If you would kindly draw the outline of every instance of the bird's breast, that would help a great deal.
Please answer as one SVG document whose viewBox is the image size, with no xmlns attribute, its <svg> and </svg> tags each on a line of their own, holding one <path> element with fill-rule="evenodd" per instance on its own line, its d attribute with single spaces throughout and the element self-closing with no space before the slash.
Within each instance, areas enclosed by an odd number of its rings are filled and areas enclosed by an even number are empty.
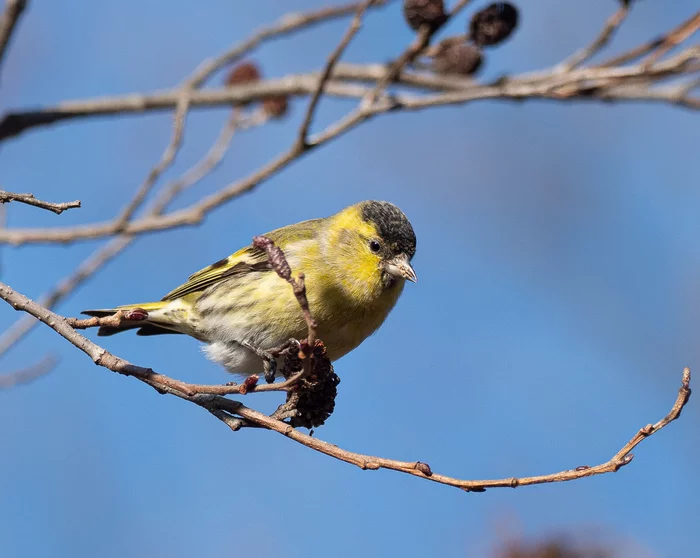
<svg viewBox="0 0 700 558">
<path fill-rule="evenodd" d="M 325 342 L 330 360 L 336 360 L 357 347 L 380 327 L 397 301 L 403 289 L 403 279 L 388 289 L 383 289 L 370 298 L 366 297 L 360 298 L 351 296 L 336 284 L 330 284 L 322 289 L 318 289 L 318 295 L 313 295 L 313 290 L 309 287 L 310 310 L 318 323 L 318 338 Z"/>
</svg>

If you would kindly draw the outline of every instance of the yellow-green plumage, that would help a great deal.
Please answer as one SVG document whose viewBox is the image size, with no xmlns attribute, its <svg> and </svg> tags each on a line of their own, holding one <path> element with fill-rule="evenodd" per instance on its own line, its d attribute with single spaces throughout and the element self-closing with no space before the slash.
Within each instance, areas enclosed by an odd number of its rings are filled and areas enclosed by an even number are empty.
<svg viewBox="0 0 700 558">
<path fill-rule="evenodd" d="M 410 223 L 399 209 L 389 203 L 369 201 L 351 206 L 331 217 L 306 221 L 280 228 L 265 235 L 283 250 L 294 274 L 304 272 L 310 309 L 319 326 L 317 335 L 325 342 L 330 360 L 336 360 L 356 347 L 381 325 L 401 294 L 406 278 L 416 280 L 409 262 L 415 251 L 415 238 Z M 263 350 L 278 346 L 290 339 L 306 337 L 306 326 L 302 313 L 289 285 L 267 266 L 265 251 L 248 246 L 190 276 L 187 282 L 169 293 L 159 302 L 121 306 L 117 309 L 143 308 L 149 313 L 146 321 L 128 323 L 118 330 L 140 328 L 140 334 L 185 333 L 208 344 L 204 350 L 210 358 L 222 364 L 231 372 L 246 374 L 262 371 L 262 361 L 245 344 Z M 90 315 L 107 315 L 116 309 L 85 312 Z M 118 331 L 102 328 L 101 334 L 110 334 Z"/>
</svg>

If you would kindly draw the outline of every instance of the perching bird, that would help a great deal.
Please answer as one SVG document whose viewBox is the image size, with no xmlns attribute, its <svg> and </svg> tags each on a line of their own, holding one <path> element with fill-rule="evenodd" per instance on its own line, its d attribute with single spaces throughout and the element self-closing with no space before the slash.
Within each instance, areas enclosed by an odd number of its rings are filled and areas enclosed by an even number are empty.
<svg viewBox="0 0 700 558">
<path fill-rule="evenodd" d="M 364 201 L 348 207 L 333 216 L 305 221 L 278 229 L 265 235 L 283 250 L 294 275 L 304 272 L 310 311 L 318 324 L 317 335 L 325 343 L 330 361 L 336 360 L 355 348 L 382 324 L 400 296 L 406 279 L 415 282 L 417 278 L 410 262 L 416 251 L 416 238 L 410 222 L 400 209 L 388 202 Z M 210 359 L 224 366 L 229 372 L 245 375 L 263 372 L 263 361 L 251 348 L 263 352 L 286 343 L 290 338 L 301 339 L 307 335 L 307 326 L 291 286 L 268 266 L 266 251 L 250 245 L 190 276 L 187 282 L 169 293 L 161 301 L 127 305 L 112 309 L 84 311 L 89 316 L 109 316 L 120 310 L 144 309 L 149 315 L 145 320 L 126 322 L 119 327 L 101 327 L 97 335 L 109 335 L 138 327 L 137 335 L 155 335 L 169 333 L 187 334 L 205 343 L 204 351 Z"/>
</svg>

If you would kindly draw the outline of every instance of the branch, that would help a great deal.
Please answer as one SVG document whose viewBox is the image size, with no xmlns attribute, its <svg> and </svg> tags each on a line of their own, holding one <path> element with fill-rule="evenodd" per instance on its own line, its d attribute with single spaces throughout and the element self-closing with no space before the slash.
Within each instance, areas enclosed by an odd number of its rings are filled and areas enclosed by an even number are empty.
<svg viewBox="0 0 700 558">
<path fill-rule="evenodd" d="M 180 93 L 178 89 L 174 89 L 146 94 L 138 94 L 63 102 L 46 108 L 5 113 L 0 119 L 0 140 L 15 136 L 31 128 L 67 120 L 110 115 L 140 114 L 157 110 L 170 110 L 176 107 Z M 312 72 L 219 89 L 212 89 L 191 92 L 189 100 L 192 108 L 227 107 L 276 95 L 291 96 L 311 96 L 318 88 L 319 72 Z M 371 90 L 348 81 L 381 82 L 387 71 L 385 66 L 375 64 L 361 65 L 342 64 L 335 68 L 331 75 L 332 80 L 325 84 L 324 94 L 333 97 L 352 99 L 363 99 Z M 478 90 L 490 84 L 476 84 L 473 80 L 446 76 L 402 72 L 393 81 L 413 88 L 439 90 Z M 562 74 L 554 68 L 542 71 L 502 78 L 511 81 L 543 82 L 560 77 L 573 80 L 578 74 L 574 71 Z M 651 81 L 663 77 L 652 72 L 645 74 L 641 65 L 636 71 L 636 79 L 647 77 Z"/>
<path fill-rule="evenodd" d="M 21 384 L 29 383 L 40 377 L 44 376 L 54 369 L 58 361 L 53 355 L 48 355 L 37 363 L 28 367 L 18 370 L 8 374 L 0 374 L 0 390 L 5 389 L 9 389 Z"/>
<path fill-rule="evenodd" d="M 23 12 L 28 4 L 28 0 L 6 0 L 5 9 L 0 19 L 0 65 L 1 65 L 6 51 L 18 21 Z"/>
<path fill-rule="evenodd" d="M 51 211 L 57 214 L 59 214 L 68 209 L 81 207 L 81 202 L 78 200 L 67 202 L 55 203 L 43 201 L 36 199 L 33 194 L 29 193 L 23 194 L 8 192 L 0 189 L 0 204 L 3 204 L 11 202 L 18 202 Z"/>
<path fill-rule="evenodd" d="M 372 105 L 387 86 L 395 80 L 401 73 L 404 67 L 409 64 L 419 56 L 425 49 L 429 45 L 431 38 L 465 7 L 472 0 L 459 0 L 455 6 L 438 25 L 432 26 L 425 24 L 420 28 L 415 39 L 389 68 L 373 90 L 364 101 L 364 105 Z"/>
<path fill-rule="evenodd" d="M 176 107 L 181 90 L 177 89 L 159 91 L 149 94 L 132 94 L 124 96 L 61 102 L 53 107 L 5 113 L 0 120 L 0 140 L 15 136 L 30 128 L 56 123 L 64 120 L 103 116 L 120 116 L 124 114 L 138 114 L 158 110 L 170 110 Z M 203 108 L 219 106 L 229 106 L 276 95 L 309 95 L 315 91 L 318 81 L 317 74 L 307 74 L 279 79 L 262 81 L 257 83 L 232 86 L 220 89 L 211 89 L 191 92 L 189 101 L 193 108 Z M 341 84 L 334 84 L 327 88 L 326 93 L 332 96 L 357 98 L 366 92 L 357 88 L 338 86 Z"/>
<path fill-rule="evenodd" d="M 683 41 L 677 41 L 677 39 L 685 34 L 686 30 L 693 29 L 697 30 L 697 26 L 700 19 L 700 12 L 698 12 L 673 29 L 662 35 L 607 60 L 596 67 L 603 67 L 620 66 L 636 60 L 642 56 L 657 49 L 663 45 L 673 43 L 677 44 Z M 689 33 L 686 38 L 690 36 Z"/>
<path fill-rule="evenodd" d="M 700 12 L 698 12 L 682 25 L 664 37 L 657 50 L 648 57 L 645 62 L 646 66 L 651 66 L 671 50 L 687 39 L 700 29 Z"/>
<path fill-rule="evenodd" d="M 288 282 L 292 287 L 296 299 L 303 313 L 308 329 L 308 343 L 309 347 L 313 347 L 315 343 L 316 335 L 318 324 L 311 314 L 307 298 L 304 273 L 300 273 L 296 281 L 292 276 L 291 268 L 282 250 L 274 244 L 272 240 L 264 236 L 257 236 L 253 238 L 253 246 L 266 251 L 270 267 L 276 272 L 278 276 Z"/>
<path fill-rule="evenodd" d="M 249 53 L 266 41 L 286 36 L 321 23 L 355 14 L 363 2 L 355 2 L 335 7 L 323 8 L 305 13 L 293 13 L 284 15 L 276 22 L 255 32 L 251 37 L 233 47 L 215 59 L 207 60 L 197 68 L 187 81 L 185 87 L 190 89 L 191 97 L 195 96 L 193 91 L 201 86 L 217 71 Z M 125 111 L 130 112 L 169 108 L 176 104 L 182 88 L 173 93 L 175 99 L 156 99 L 152 105 L 140 95 L 131 96 L 128 100 L 127 107 L 114 107 L 100 108 L 100 99 L 94 101 L 94 106 L 82 107 L 71 107 L 69 103 L 60 103 L 55 111 L 27 111 L 23 113 L 7 113 L 0 121 L 0 140 L 16 135 L 28 128 L 54 123 L 67 118 L 115 114 Z M 376 8 L 387 4 L 392 0 L 375 0 L 370 7 Z M 251 100 L 245 97 L 237 98 L 234 97 L 227 102 Z M 71 114 L 70 109 L 83 109 Z M 195 99 L 191 98 L 190 102 L 195 105 Z"/>
<path fill-rule="evenodd" d="M 261 124 L 263 120 L 256 120 L 241 124 L 235 112 L 222 129 L 217 139 L 207 154 L 182 176 L 164 188 L 154 202 L 149 215 L 160 215 L 174 199 L 184 191 L 197 183 L 218 166 L 226 153 L 237 128 Z M 40 304 L 51 309 L 117 256 L 135 240 L 135 236 L 121 235 L 95 251 L 77 267 L 73 273 L 61 281 L 40 299 Z M 0 336 L 0 356 L 6 352 L 33 329 L 38 322 L 28 315 L 20 319 L 7 331 Z"/>
<path fill-rule="evenodd" d="M 330 78 L 335 66 L 351 41 L 361 28 L 362 24 L 362 18 L 367 9 L 373 4 L 375 0 L 366 0 L 359 5 L 349 27 L 339 43 L 329 57 L 325 67 L 318 80 L 318 82 L 310 101 L 303 121 L 298 134 L 298 145 L 301 150 L 306 149 L 308 146 L 307 138 L 311 124 L 313 120 L 317 106 L 324 91 L 326 85 Z"/>
<path fill-rule="evenodd" d="M 618 9 L 605 23 L 604 27 L 594 41 L 588 46 L 578 51 L 559 65 L 558 71 L 564 73 L 576 68 L 587 61 L 604 48 L 611 39 L 614 34 L 624 21 L 629 13 L 630 7 L 628 4 L 622 4 Z"/>
<path fill-rule="evenodd" d="M 175 114 L 173 118 L 173 128 L 170 140 L 159 160 L 152 168 L 132 199 L 115 219 L 114 224 L 115 232 L 120 232 L 127 224 L 135 213 L 141 206 L 149 193 L 153 188 L 161 174 L 167 170 L 174 162 L 183 140 L 185 122 L 190 106 L 190 88 L 184 88 L 178 99 Z"/>
<path fill-rule="evenodd" d="M 485 84 L 474 84 L 465 80 L 460 88 L 457 80 L 449 80 L 449 89 L 443 92 L 422 95 L 398 94 L 380 100 L 369 106 L 364 104 L 310 140 L 311 145 L 318 146 L 342 135 L 370 118 L 387 113 L 421 110 L 438 106 L 460 105 L 487 99 L 514 100 L 543 99 L 561 101 L 576 99 L 584 101 L 638 101 L 661 102 L 697 109 L 698 101 L 683 84 L 665 88 L 654 87 L 657 81 L 697 70 L 697 63 L 700 58 L 700 47 L 691 47 L 648 68 L 643 64 L 622 67 L 602 68 L 585 67 L 562 74 L 551 71 L 546 74 L 514 76 Z M 0 229 L 0 242 L 16 245 L 28 243 L 66 243 L 112 235 L 118 232 L 136 234 L 198 224 L 212 211 L 240 194 L 250 191 L 306 154 L 307 150 L 299 151 L 296 141 L 291 147 L 248 176 L 228 185 L 188 207 L 165 215 L 147 216 L 133 221 L 118 230 L 113 221 L 67 228 L 35 229 Z M 333 81 L 327 87 L 332 90 Z M 362 87 L 364 96 L 368 90 Z"/>
<path fill-rule="evenodd" d="M 657 423 L 645 426 L 609 460 L 593 467 L 585 465 L 552 474 L 529 477 L 515 477 L 491 480 L 464 480 L 434 473 L 428 464 L 420 461 L 406 462 L 347 451 L 335 445 L 302 433 L 288 424 L 247 407 L 241 403 L 218 395 L 205 395 L 189 388 L 188 384 L 154 372 L 150 369 L 137 366 L 112 354 L 76 332 L 64 318 L 46 309 L 0 282 L 0 297 L 17 310 L 26 312 L 43 322 L 90 357 L 98 365 L 118 373 L 133 377 L 149 385 L 162 394 L 170 394 L 193 403 L 205 409 L 234 430 L 241 428 L 240 418 L 255 426 L 277 432 L 311 449 L 366 470 L 389 469 L 471 492 L 482 492 L 488 488 L 514 487 L 547 483 L 571 481 L 586 477 L 615 472 L 632 461 L 633 455 L 631 451 L 644 440 L 662 429 L 679 417 L 690 396 L 690 371 L 687 367 L 683 373 L 682 384 L 675 402 L 669 413 Z"/>
</svg>

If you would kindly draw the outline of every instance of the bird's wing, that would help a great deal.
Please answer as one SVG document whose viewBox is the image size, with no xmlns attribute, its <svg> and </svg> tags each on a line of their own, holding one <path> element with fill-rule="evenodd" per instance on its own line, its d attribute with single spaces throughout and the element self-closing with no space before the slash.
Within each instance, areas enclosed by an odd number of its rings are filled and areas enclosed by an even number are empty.
<svg viewBox="0 0 700 558">
<path fill-rule="evenodd" d="M 228 278 L 247 274 L 253 272 L 261 272 L 270 271 L 267 260 L 266 252 L 250 245 L 219 261 L 191 275 L 186 283 L 178 287 L 163 297 L 162 301 L 169 301 L 184 297 L 189 294 L 201 291 Z M 266 234 L 275 244 L 284 250 L 285 245 L 299 241 L 308 240 L 314 237 L 318 229 L 317 224 L 320 219 L 315 219 L 298 223 L 281 228 Z"/>
</svg>

